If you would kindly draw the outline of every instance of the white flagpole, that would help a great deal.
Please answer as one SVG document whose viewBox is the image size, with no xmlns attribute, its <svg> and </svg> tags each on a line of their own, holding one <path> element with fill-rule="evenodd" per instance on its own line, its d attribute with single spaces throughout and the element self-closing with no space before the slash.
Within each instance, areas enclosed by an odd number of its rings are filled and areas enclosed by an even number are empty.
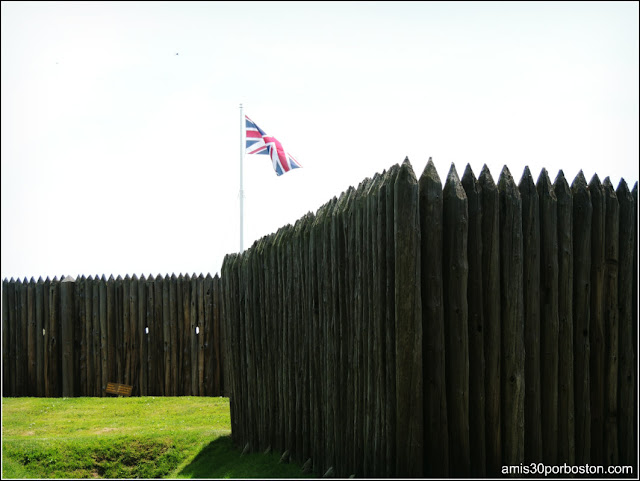
<svg viewBox="0 0 640 481">
<path fill-rule="evenodd" d="M 243 246 L 243 201 L 244 197 L 243 184 L 243 162 L 245 150 L 245 121 L 243 111 L 243 107 L 240 103 L 240 139 L 241 143 L 240 152 L 240 189 L 239 193 L 240 201 L 240 253 L 242 253 L 244 249 Z"/>
</svg>

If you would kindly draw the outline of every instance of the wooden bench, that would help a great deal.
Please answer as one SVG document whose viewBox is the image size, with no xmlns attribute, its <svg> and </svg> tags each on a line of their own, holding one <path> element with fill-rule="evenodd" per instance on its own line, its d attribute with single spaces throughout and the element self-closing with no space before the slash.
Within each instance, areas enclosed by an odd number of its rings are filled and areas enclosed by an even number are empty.
<svg viewBox="0 0 640 481">
<path fill-rule="evenodd" d="M 108 382 L 107 386 L 105 391 L 110 394 L 114 394 L 119 396 L 130 396 L 132 391 L 132 386 L 124 384 Z"/>
</svg>

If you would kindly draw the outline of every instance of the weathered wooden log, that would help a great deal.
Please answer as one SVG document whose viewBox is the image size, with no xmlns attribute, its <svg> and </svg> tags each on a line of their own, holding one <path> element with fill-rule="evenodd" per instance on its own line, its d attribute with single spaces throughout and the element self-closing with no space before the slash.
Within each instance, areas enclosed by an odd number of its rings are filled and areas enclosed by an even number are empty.
<svg viewBox="0 0 640 481">
<path fill-rule="evenodd" d="M 86 281 L 85 275 L 77 278 L 75 284 L 74 304 L 76 324 L 76 341 L 78 348 L 75 353 L 78 360 L 76 365 L 77 381 L 75 386 L 76 396 L 87 396 L 86 385 L 87 369 L 87 347 L 86 343 L 87 335 L 86 331 L 88 326 L 86 314 L 85 303 L 86 291 L 85 293 Z M 38 296 L 36 293 L 36 303 L 38 303 Z"/>
<path fill-rule="evenodd" d="M 40 276 L 35 288 L 35 294 L 36 310 L 35 309 L 36 322 L 36 396 L 40 397 L 44 397 L 44 336 L 43 332 L 44 326 L 44 304 L 45 300 L 44 295 L 44 282 Z"/>
<path fill-rule="evenodd" d="M 6 302 L 8 311 L 9 337 L 9 368 L 10 374 L 9 381 L 9 392 L 8 396 L 16 397 L 17 395 L 17 337 L 19 329 L 16 299 L 16 282 L 12 277 L 8 283 L 6 295 Z M 5 304 L 3 300 L 3 309 Z"/>
<path fill-rule="evenodd" d="M 17 382 L 17 396 L 29 396 L 29 387 L 27 378 L 28 372 L 28 320 L 27 297 L 28 281 L 25 276 L 23 281 L 18 280 L 16 288 L 16 304 L 18 307 L 17 321 L 19 326 L 17 334 L 17 366 L 16 370 Z"/>
<path fill-rule="evenodd" d="M 2 390 L 4 396 L 9 397 L 14 395 L 11 389 L 11 378 L 14 376 L 10 365 L 11 361 L 10 352 L 12 341 L 12 326 L 10 322 L 9 305 L 9 296 L 10 284 L 6 277 L 2 282 L 2 377 Z"/>
<path fill-rule="evenodd" d="M 335 298 L 337 305 L 336 334 L 339 344 L 337 358 L 337 387 L 337 405 L 335 415 L 337 442 L 336 451 L 336 465 L 339 475 L 343 475 L 348 463 L 348 446 L 347 429 L 341 429 L 340 425 L 346 427 L 351 419 L 347 416 L 348 410 L 344 389 L 348 384 L 348 355 L 349 345 L 347 336 L 349 319 L 348 315 L 350 303 L 347 287 L 347 273 L 345 269 L 347 260 L 347 249 L 345 235 L 346 218 L 353 194 L 355 189 L 350 188 L 340 196 L 332 218 L 331 232 L 333 247 L 333 256 L 334 272 L 336 276 L 334 287 L 337 291 Z M 301 240 L 301 249 L 305 249 L 305 239 L 304 236 Z M 303 452 L 303 458 L 309 453 Z M 302 265 L 306 265 L 303 260 Z"/>
<path fill-rule="evenodd" d="M 167 273 L 163 279 L 161 292 L 162 298 L 161 302 L 162 308 L 162 355 L 161 359 L 163 374 L 163 394 L 168 396 L 172 394 L 172 379 L 171 375 L 172 371 L 171 360 L 171 325 L 170 286 L 170 278 Z M 189 395 L 195 395 L 192 391 Z"/>
<path fill-rule="evenodd" d="M 373 476 L 379 477 L 383 476 L 384 461 L 383 457 L 384 449 L 384 405 L 385 401 L 383 380 L 384 358 L 384 334 L 382 330 L 382 301 L 384 290 L 381 275 L 380 267 L 384 262 L 384 255 L 380 245 L 381 237 L 380 188 L 384 180 L 385 172 L 374 177 L 375 184 L 370 191 L 369 202 L 371 265 L 371 337 L 372 364 L 370 368 L 371 374 L 372 406 L 373 417 L 372 434 L 373 445 L 371 463 L 371 471 Z M 344 466 L 336 460 L 335 467 L 337 475 L 345 476 L 350 473 L 343 472 Z M 332 262 L 338 277 L 341 263 L 337 256 Z M 342 291 L 339 288 L 340 282 L 337 276 L 333 287 L 337 289 L 336 298 L 340 297 Z M 336 317 L 341 324 L 342 321 L 340 315 L 341 311 L 338 305 Z M 336 390 L 346 382 L 340 379 L 337 383 Z M 341 325 L 336 325 L 336 336 L 340 335 Z M 340 204 L 343 200 L 344 194 L 338 201 L 337 211 L 341 209 Z M 342 248 L 338 242 L 333 242 L 334 249 Z M 336 426 L 341 426 L 340 422 L 336 419 Z"/>
<path fill-rule="evenodd" d="M 500 239 L 501 259 L 501 307 L 502 338 L 501 360 L 502 428 L 503 464 L 513 465 L 524 462 L 524 402 L 525 392 L 524 351 L 523 273 L 522 204 L 520 194 L 506 165 L 501 173 L 498 185 L 500 194 L 500 225 L 501 235 Z"/>
<path fill-rule="evenodd" d="M 635 214 L 634 217 L 634 246 L 633 250 L 634 254 L 632 266 L 634 266 L 633 273 L 633 288 L 632 292 L 638 293 L 638 205 L 638 182 L 636 181 L 632 190 L 632 194 Z M 634 378 L 634 401 L 633 405 L 635 406 L 633 427 L 634 435 L 634 444 L 637 450 L 633 451 L 634 457 L 631 464 L 634 466 L 634 472 L 637 472 L 638 466 L 637 454 L 638 444 L 638 374 Z M 634 295 L 632 301 L 632 318 L 635 320 L 632 324 L 633 330 L 633 339 L 638 339 L 638 296 Z M 638 363 L 638 342 L 633 343 L 634 362 Z"/>
<path fill-rule="evenodd" d="M 148 372 L 148 365 L 147 361 L 148 357 L 147 306 L 147 280 L 142 273 L 138 285 L 138 333 L 139 349 L 138 353 L 139 359 L 139 388 L 140 396 L 146 396 L 148 392 L 147 388 Z"/>
<path fill-rule="evenodd" d="M 468 163 L 461 181 L 467 197 L 468 207 L 468 235 L 467 246 L 468 272 L 468 287 L 467 291 L 468 315 L 469 369 L 469 413 L 470 459 L 471 475 L 475 477 L 486 477 L 485 411 L 485 366 L 484 343 L 484 321 L 483 300 L 484 294 L 482 264 L 482 196 L 481 187 Z"/>
<path fill-rule="evenodd" d="M 191 279 L 190 318 L 190 329 L 189 333 L 191 342 L 190 346 L 191 366 L 191 380 L 190 395 L 192 396 L 197 395 L 198 389 L 198 350 L 196 332 L 195 330 L 198 322 L 198 300 L 197 277 L 195 273 L 192 273 Z"/>
<path fill-rule="evenodd" d="M 92 318 L 92 277 L 85 278 L 83 275 L 81 281 L 83 288 L 82 304 L 80 307 L 85 324 L 84 333 L 84 342 L 85 358 L 84 369 L 81 375 L 81 382 L 83 387 L 81 396 L 92 396 L 91 384 L 95 372 L 93 368 L 93 358 L 92 333 L 93 329 Z"/>
<path fill-rule="evenodd" d="M 527 165 L 519 184 L 519 188 L 522 204 L 523 264 L 523 291 L 525 358 L 525 462 L 540 462 L 542 458 L 541 410 L 540 335 L 540 236 L 539 199 L 530 170 Z"/>
<path fill-rule="evenodd" d="M 27 350 L 27 370 L 26 372 L 27 396 L 35 396 L 36 392 L 36 332 L 35 309 L 35 281 L 33 277 L 27 284 L 27 322 L 26 326 Z"/>
<path fill-rule="evenodd" d="M 470 476 L 469 404 L 469 353 L 467 289 L 468 285 L 468 200 L 455 168 L 452 163 L 445 183 L 443 193 L 443 285 L 447 398 L 448 410 L 450 476 Z"/>
<path fill-rule="evenodd" d="M 100 335 L 100 277 L 96 275 L 92 285 L 92 334 L 93 356 L 94 356 L 93 363 L 94 370 L 96 374 L 95 378 L 92 383 L 93 391 L 92 396 L 98 397 L 102 396 L 102 369 Z"/>
<path fill-rule="evenodd" d="M 558 377 L 559 381 L 558 400 L 558 463 L 566 463 L 570 465 L 575 464 L 575 420 L 574 397 L 573 322 L 573 201 L 571 191 L 561 169 L 554 182 L 554 190 L 558 203 L 558 263 L 559 269 L 558 286 L 559 344 Z"/>
<path fill-rule="evenodd" d="M 590 356 L 589 334 L 590 324 L 590 310 L 591 238 L 591 227 L 592 209 L 590 195 L 583 173 L 580 171 L 572 184 L 573 206 L 573 230 L 574 280 L 573 297 L 574 327 L 574 398 L 580 401 L 575 403 L 575 423 L 576 463 L 581 465 L 590 462 L 591 441 L 590 429 L 591 425 L 589 360 Z"/>
<path fill-rule="evenodd" d="M 131 333 L 131 303 L 130 299 L 131 295 L 131 277 L 127 273 L 117 286 L 119 291 L 118 297 L 120 301 L 121 314 L 117 317 L 120 319 L 120 334 L 117 339 L 121 345 L 117 355 L 120 359 L 120 375 L 126 385 L 132 385 L 131 376 L 132 355 L 131 346 L 132 348 Z"/>
<path fill-rule="evenodd" d="M 197 344 L 198 382 L 197 395 L 202 396 L 204 395 L 204 340 L 205 336 L 204 331 L 205 308 L 204 303 L 204 277 L 201 272 L 197 279 L 198 309 L 198 320 L 197 324 L 198 330 L 196 334 Z M 172 352 L 172 354 L 172 360 L 174 357 Z"/>
<path fill-rule="evenodd" d="M 406 158 L 400 169 L 394 185 L 394 240 L 395 262 L 396 388 L 396 471 L 398 476 L 422 477 L 423 473 L 423 465 L 422 461 L 424 440 L 422 358 L 422 317 L 420 275 L 420 242 L 419 191 L 418 182 L 409 162 Z"/>
<path fill-rule="evenodd" d="M 541 417 L 542 439 L 542 460 L 546 465 L 557 465 L 558 437 L 558 332 L 559 327 L 558 310 L 558 206 L 558 202 L 546 169 L 542 169 L 537 184 L 540 208 L 540 299 L 541 313 L 540 336 L 541 364 Z"/>
<path fill-rule="evenodd" d="M 169 330 L 170 340 L 169 344 L 170 356 L 170 375 L 171 383 L 169 391 L 173 397 L 179 395 L 180 373 L 180 368 L 178 363 L 179 355 L 178 332 L 179 317 L 178 308 L 178 281 L 174 272 L 168 280 L 169 286 Z"/>
<path fill-rule="evenodd" d="M 108 373 L 106 379 L 103 380 L 105 386 L 115 378 L 118 382 L 122 383 L 124 379 L 124 366 L 122 352 L 123 348 L 122 344 L 123 340 L 123 279 L 119 274 L 115 278 L 111 275 L 107 283 L 107 369 Z"/>
<path fill-rule="evenodd" d="M 48 371 L 49 391 L 48 397 L 59 397 L 61 394 L 61 387 L 60 383 L 61 379 L 61 357 L 60 334 L 60 283 L 55 276 L 49 287 L 49 337 L 48 341 L 49 357 Z"/>
<path fill-rule="evenodd" d="M 618 389 L 618 422 L 619 464 L 624 465 L 636 465 L 636 450 L 633 425 L 634 419 L 634 397 L 636 361 L 634 357 L 634 350 L 633 325 L 638 320 L 632 318 L 633 300 L 637 294 L 632 291 L 633 285 L 634 269 L 633 265 L 635 234 L 635 211 L 634 200 L 624 179 L 621 180 L 616 191 L 619 204 L 619 261 L 618 284 L 619 354 Z"/>
<path fill-rule="evenodd" d="M 385 183 L 386 187 L 381 194 L 386 196 L 386 279 L 386 300 L 387 306 L 385 318 L 385 351 L 387 355 L 386 360 L 386 380 L 387 402 L 385 417 L 385 430 L 387 438 L 386 463 L 388 477 L 397 476 L 396 464 L 397 428 L 396 420 L 397 416 L 396 354 L 396 329 L 395 272 L 396 268 L 395 263 L 395 185 L 400 168 L 397 163 L 390 168 Z M 356 474 L 355 470 L 351 471 Z"/>
<path fill-rule="evenodd" d="M 129 337 L 130 360 L 130 382 L 133 388 L 132 395 L 140 396 L 140 380 L 139 376 L 140 368 L 140 361 L 139 352 L 140 342 L 139 340 L 140 332 L 138 316 L 139 316 L 138 296 L 139 286 L 139 280 L 136 274 L 132 275 L 130 282 L 129 300 L 128 298 L 130 317 Z"/>
<path fill-rule="evenodd" d="M 147 378 L 147 395 L 155 396 L 159 394 L 157 380 L 157 336 L 158 338 L 156 315 L 158 300 L 156 296 L 156 291 L 159 286 L 156 278 L 149 274 L 146 285 L 146 329 L 145 329 L 147 340 L 146 350 Z M 186 378 L 191 373 L 183 371 L 183 376 Z"/>
<path fill-rule="evenodd" d="M 433 162 L 430 157 L 419 180 L 420 190 L 421 253 L 421 275 L 423 330 L 424 413 L 425 431 L 424 475 L 428 477 L 447 477 L 449 472 L 449 448 L 445 367 L 445 348 L 443 298 L 443 268 L 442 264 L 443 242 L 443 211 L 442 184 Z"/>
<path fill-rule="evenodd" d="M 153 325 L 149 332 L 150 349 L 153 355 L 153 362 L 151 366 L 151 370 L 152 374 L 151 381 L 153 388 L 151 392 L 161 396 L 165 395 L 164 358 L 164 326 L 163 299 L 164 279 L 157 273 L 153 283 L 154 295 L 153 310 L 154 314 L 153 319 Z"/>
<path fill-rule="evenodd" d="M 605 206 L 606 211 L 605 224 L 604 254 L 605 258 L 604 289 L 604 328 L 605 350 L 604 391 L 603 462 L 609 465 L 617 465 L 619 461 L 618 450 L 618 428 L 617 423 L 618 401 L 618 357 L 619 353 L 618 292 L 619 246 L 619 206 L 616 194 L 609 177 L 606 177 L 603 183 Z"/>
<path fill-rule="evenodd" d="M 60 287 L 60 302 L 61 306 L 60 327 L 61 351 L 61 384 L 63 397 L 73 397 L 75 391 L 74 380 L 74 327 L 75 323 L 74 308 L 74 286 L 75 280 L 68 276 L 61 280 Z"/>
<path fill-rule="evenodd" d="M 214 366 L 214 355 L 215 357 L 213 338 L 213 279 L 209 273 L 204 280 L 204 320 L 204 327 L 203 331 L 204 338 L 203 342 L 204 356 L 204 391 L 203 395 L 208 396 L 217 396 L 220 394 L 214 392 L 213 388 Z"/>
<path fill-rule="evenodd" d="M 44 395 L 45 397 L 49 397 L 49 362 L 49 344 L 50 328 L 49 330 L 50 322 L 50 286 L 51 282 L 48 276 L 43 283 L 43 362 L 43 373 Z M 14 344 L 17 345 L 17 342 L 14 338 Z"/>
<path fill-rule="evenodd" d="M 482 193 L 482 269 L 484 282 L 483 303 L 485 342 L 484 348 L 485 358 L 485 402 L 486 418 L 485 427 L 486 449 L 486 468 L 488 476 L 496 476 L 500 473 L 502 465 L 501 422 L 501 352 L 500 275 L 500 251 L 499 246 L 500 218 L 499 214 L 500 202 L 499 192 L 488 168 L 485 164 L 478 179 Z"/>
<path fill-rule="evenodd" d="M 115 286 L 115 280 L 111 274 L 108 281 L 103 273 L 99 283 L 99 314 L 100 336 L 100 353 L 101 375 L 99 390 L 99 396 L 105 396 L 105 390 L 108 382 L 110 382 L 115 363 L 112 361 L 115 356 L 112 354 L 114 346 L 112 343 L 115 337 L 115 331 L 113 328 L 113 317 L 109 317 L 112 312 L 112 303 L 107 300 L 112 300 Z"/>
<path fill-rule="evenodd" d="M 603 443 L 604 439 L 604 397 L 605 393 L 604 378 L 605 357 L 604 334 L 604 282 L 605 260 L 605 226 L 606 208 L 604 196 L 604 189 L 597 175 L 593 175 L 588 187 L 590 194 L 592 209 L 591 238 L 591 246 L 590 259 L 591 263 L 590 280 L 590 313 L 589 342 L 590 350 L 589 369 L 591 424 L 591 438 L 590 461 L 595 464 L 604 465 Z"/>
<path fill-rule="evenodd" d="M 181 395 L 188 395 L 191 384 L 191 359 L 189 351 L 190 347 L 190 295 L 190 277 L 188 274 L 185 276 L 180 276 L 182 287 L 182 310 L 183 316 L 180 320 L 179 334 L 181 354 L 181 385 L 180 389 Z"/>
</svg>

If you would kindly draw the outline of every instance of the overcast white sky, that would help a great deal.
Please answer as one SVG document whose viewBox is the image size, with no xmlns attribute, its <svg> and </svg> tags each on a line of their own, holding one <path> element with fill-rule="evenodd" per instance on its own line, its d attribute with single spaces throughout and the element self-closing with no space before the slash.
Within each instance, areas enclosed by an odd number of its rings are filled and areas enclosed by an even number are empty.
<svg viewBox="0 0 640 481">
<path fill-rule="evenodd" d="M 1 140 L 2 278 L 142 274 L 219 273 L 224 255 L 239 250 L 239 212 L 240 102 L 249 116 L 299 160 L 304 167 L 277 178 L 266 155 L 245 157 L 245 246 L 312 211 L 342 191 L 408 157 L 419 177 L 431 155 L 443 181 L 453 161 L 461 176 L 468 162 L 477 176 L 486 162 L 496 181 L 505 163 L 518 182 L 526 164 L 536 179 L 544 166 L 553 180 L 561 168 L 570 183 L 581 168 L 587 178 L 609 176 L 616 187 L 623 176 L 631 188 L 638 178 L 638 2 L 499 3 L 413 2 L 263 3 L 223 2 L 1 2 L 2 136 Z"/>
</svg>

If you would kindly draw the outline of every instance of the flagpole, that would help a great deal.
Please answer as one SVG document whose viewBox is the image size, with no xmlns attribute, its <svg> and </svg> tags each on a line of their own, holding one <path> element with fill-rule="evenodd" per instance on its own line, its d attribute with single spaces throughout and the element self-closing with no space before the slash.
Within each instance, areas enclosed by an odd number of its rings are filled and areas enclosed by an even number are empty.
<svg viewBox="0 0 640 481">
<path fill-rule="evenodd" d="M 244 105 L 240 104 L 240 172 L 240 189 L 239 193 L 240 201 L 240 253 L 242 253 L 244 249 L 243 246 L 243 202 L 244 198 L 243 183 L 243 162 L 245 150 L 245 141 L 244 137 L 245 133 L 245 124 L 243 112 L 243 106 Z"/>
</svg>

